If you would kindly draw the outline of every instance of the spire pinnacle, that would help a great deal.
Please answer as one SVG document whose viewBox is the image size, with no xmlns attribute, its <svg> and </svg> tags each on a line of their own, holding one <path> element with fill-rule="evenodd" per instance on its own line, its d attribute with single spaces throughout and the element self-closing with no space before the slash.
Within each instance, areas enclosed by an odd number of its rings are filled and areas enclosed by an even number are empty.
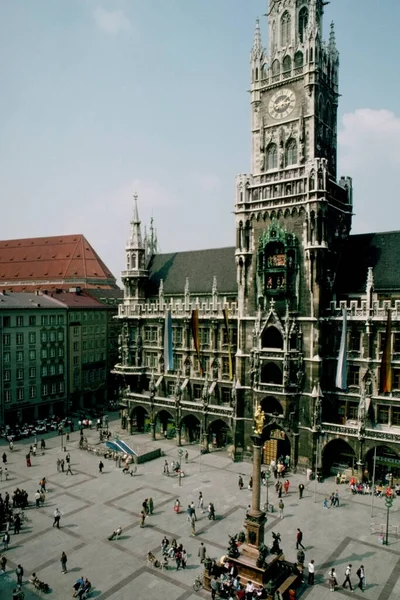
<svg viewBox="0 0 400 600">
<path fill-rule="evenodd" d="M 257 19 L 256 22 L 254 38 L 252 50 L 252 53 L 253 57 L 260 57 L 263 51 L 261 39 L 261 35 L 260 24 L 259 19 Z"/>
<path fill-rule="evenodd" d="M 141 229 L 141 223 L 139 218 L 138 207 L 138 195 L 136 192 L 133 197 L 134 201 L 132 221 L 130 222 L 131 226 L 130 238 L 128 242 L 128 246 L 133 249 L 142 249 L 143 247 Z"/>
<path fill-rule="evenodd" d="M 337 55 L 337 50 L 335 32 L 335 26 L 333 21 L 332 20 L 330 27 L 330 31 L 328 48 L 331 55 Z"/>
<path fill-rule="evenodd" d="M 138 195 L 136 191 L 133 196 L 134 201 L 133 216 L 133 222 L 136 223 L 140 223 L 138 209 Z"/>
</svg>

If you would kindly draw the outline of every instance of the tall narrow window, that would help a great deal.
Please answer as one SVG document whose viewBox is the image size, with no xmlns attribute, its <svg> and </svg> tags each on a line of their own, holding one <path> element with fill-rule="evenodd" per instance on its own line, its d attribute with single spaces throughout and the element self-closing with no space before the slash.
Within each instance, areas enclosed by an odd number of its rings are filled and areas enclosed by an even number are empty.
<svg viewBox="0 0 400 600">
<path fill-rule="evenodd" d="M 285 46 L 289 45 L 290 41 L 291 33 L 291 19 L 290 15 L 288 11 L 287 11 L 282 15 L 281 22 L 281 46 Z"/>
<path fill-rule="evenodd" d="M 272 169 L 276 169 L 278 165 L 277 148 L 276 144 L 270 144 L 267 149 L 267 168 L 268 170 Z"/>
<path fill-rule="evenodd" d="M 297 164 L 298 160 L 297 144 L 295 140 L 293 138 L 288 141 L 288 142 L 286 146 L 286 166 L 294 165 Z"/>
<path fill-rule="evenodd" d="M 283 74 L 286 75 L 290 74 L 292 65 L 292 62 L 290 56 L 286 55 L 283 60 Z"/>
<path fill-rule="evenodd" d="M 278 76 L 280 73 L 280 63 L 278 59 L 277 59 L 273 61 L 272 66 L 272 76 Z"/>
<path fill-rule="evenodd" d="M 305 32 L 308 22 L 308 10 L 305 6 L 300 10 L 299 14 L 298 25 L 298 30 L 299 38 L 300 42 L 304 42 L 305 38 Z"/>
</svg>

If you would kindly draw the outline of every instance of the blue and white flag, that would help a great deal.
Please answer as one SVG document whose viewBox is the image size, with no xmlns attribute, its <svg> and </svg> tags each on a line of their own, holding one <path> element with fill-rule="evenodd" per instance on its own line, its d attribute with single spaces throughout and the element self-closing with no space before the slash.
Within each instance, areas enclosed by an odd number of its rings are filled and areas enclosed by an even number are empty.
<svg viewBox="0 0 400 600">
<path fill-rule="evenodd" d="M 342 312 L 343 318 L 342 332 L 338 359 L 336 377 L 336 388 L 343 390 L 347 390 L 347 310 L 344 308 Z"/>
<path fill-rule="evenodd" d="M 170 310 L 166 310 L 165 316 L 164 339 L 164 366 L 165 372 L 174 370 L 173 352 L 172 341 L 172 319 Z"/>
</svg>

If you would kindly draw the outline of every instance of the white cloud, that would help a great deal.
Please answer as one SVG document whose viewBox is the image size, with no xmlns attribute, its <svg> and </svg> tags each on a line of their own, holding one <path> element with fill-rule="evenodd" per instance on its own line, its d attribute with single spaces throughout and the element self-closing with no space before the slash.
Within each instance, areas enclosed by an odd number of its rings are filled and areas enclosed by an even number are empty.
<svg viewBox="0 0 400 600">
<path fill-rule="evenodd" d="M 99 6 L 94 9 L 93 14 L 96 23 L 99 29 L 109 34 L 114 35 L 122 31 L 127 31 L 131 29 L 131 24 L 129 19 L 121 9 L 109 10 Z"/>
<path fill-rule="evenodd" d="M 400 117 L 385 109 L 376 110 L 365 108 L 344 115 L 339 133 L 339 175 L 348 175 L 353 178 L 354 192 L 354 205 L 353 232 L 361 232 L 400 229 L 400 207 L 398 201 L 398 194 L 395 186 L 400 168 Z"/>
</svg>

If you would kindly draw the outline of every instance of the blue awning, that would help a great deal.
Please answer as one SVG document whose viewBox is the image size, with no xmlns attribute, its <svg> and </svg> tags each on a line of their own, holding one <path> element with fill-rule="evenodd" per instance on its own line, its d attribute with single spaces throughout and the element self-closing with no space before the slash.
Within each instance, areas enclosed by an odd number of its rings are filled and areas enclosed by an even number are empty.
<svg viewBox="0 0 400 600">
<path fill-rule="evenodd" d="M 105 446 L 115 452 L 120 452 L 134 456 L 137 456 L 137 453 L 124 442 L 121 440 L 115 440 L 113 441 L 109 441 L 105 442 Z"/>
</svg>

